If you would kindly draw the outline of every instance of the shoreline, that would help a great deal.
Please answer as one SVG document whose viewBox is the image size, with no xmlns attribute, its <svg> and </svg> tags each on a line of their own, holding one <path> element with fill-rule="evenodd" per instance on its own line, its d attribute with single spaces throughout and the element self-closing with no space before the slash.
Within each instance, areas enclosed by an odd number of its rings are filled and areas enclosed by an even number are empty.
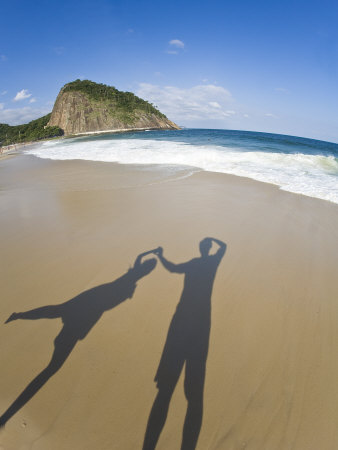
<svg viewBox="0 0 338 450">
<path fill-rule="evenodd" d="M 321 176 L 326 177 L 322 181 L 323 185 L 319 185 L 319 181 L 315 183 L 316 189 L 311 183 L 311 179 L 310 175 L 303 180 L 293 183 L 288 181 L 283 174 L 283 165 L 282 167 L 281 174 L 277 176 L 270 176 L 270 172 L 261 173 L 256 171 L 245 170 L 245 165 L 244 170 L 235 167 L 235 170 L 230 170 L 228 174 L 241 177 L 246 177 L 255 181 L 276 186 L 281 190 L 303 196 L 313 198 L 318 198 L 334 204 L 338 204 L 338 192 L 333 186 L 331 190 L 329 188 L 333 182 L 331 178 L 325 175 L 325 169 Z M 13 145 L 7 148 L 3 156 L 17 152 L 23 147 L 32 146 L 39 146 L 39 144 L 51 142 L 61 139 L 74 139 L 74 144 L 76 142 L 76 138 L 84 138 L 88 136 L 89 140 L 91 136 L 98 136 L 106 134 L 120 134 L 122 135 L 128 132 L 141 132 L 154 130 L 156 129 L 144 128 L 134 128 L 130 129 L 108 130 L 95 131 L 83 133 L 79 133 L 75 135 L 64 137 L 60 137 L 53 139 L 49 139 L 32 142 Z M 191 167 L 193 171 L 195 169 L 207 171 L 211 169 L 205 164 L 200 165 L 199 161 L 196 162 L 197 166 L 194 166 L 194 159 L 188 158 L 186 167 Z M 62 153 L 63 146 L 61 140 L 61 151 L 60 160 L 67 160 L 69 156 Z M 115 162 L 113 161 L 109 161 L 109 152 L 101 157 L 101 160 L 107 162 Z M 117 157 L 117 164 L 121 159 L 121 164 L 128 164 L 128 158 L 121 158 Z M 228 173 L 226 172 L 218 172 L 216 168 L 211 165 L 212 173 Z M 39 157 L 43 156 L 42 151 L 40 150 L 36 153 Z M 80 151 L 79 159 L 86 158 Z M 142 164 L 143 158 L 135 158 Z M 166 165 L 176 165 L 170 163 L 170 157 Z M 99 156 L 94 158 L 93 160 L 100 160 L 100 153 Z M 220 170 L 227 170 L 227 167 L 222 168 L 222 165 Z M 157 157 L 154 161 L 154 166 L 156 166 Z M 78 158 L 75 152 L 74 159 Z M 166 164 L 164 161 L 162 164 L 158 162 L 159 165 Z M 152 166 L 153 164 L 149 162 L 149 166 Z M 81 141 L 77 141 L 78 145 Z M 53 154 L 52 158 L 56 156 Z M 264 160 L 263 162 L 263 169 L 264 167 Z"/>
<path fill-rule="evenodd" d="M 194 166 L 181 166 L 183 171 L 189 167 L 193 169 L 198 169 L 197 172 L 203 172 L 213 174 L 218 174 L 223 175 L 227 177 L 233 177 L 259 184 L 266 185 L 288 194 L 299 196 L 306 199 L 311 199 L 329 203 L 331 205 L 338 206 L 338 204 L 333 201 L 326 199 L 295 192 L 284 189 L 278 184 L 273 183 L 269 181 L 256 180 L 247 176 L 237 175 L 229 173 L 209 171 L 201 168 L 197 168 Z M 129 166 L 132 169 L 140 166 L 137 164 L 126 164 L 117 162 L 109 161 L 80 160 L 75 159 L 73 160 L 68 160 L 68 161 L 83 161 L 95 163 L 110 164 L 125 167 L 127 171 Z M 19 151 L 14 153 L 9 153 L 0 155 L 0 161 L 5 158 L 9 156 L 23 156 Z M 63 162 L 67 160 L 55 160 L 46 158 L 41 158 L 37 156 L 33 155 L 24 155 L 27 156 L 32 157 L 43 160 L 46 159 L 49 161 L 58 162 Z M 26 145 L 35 145 L 39 142 L 33 142 Z M 192 176 L 196 171 L 192 170 L 192 173 L 187 176 Z M 141 166 L 147 168 L 147 164 L 143 166 L 143 165 Z M 149 164 L 150 168 L 153 164 Z"/>
<path fill-rule="evenodd" d="M 0 158 L 9 154 L 9 152 L 13 151 L 15 152 L 21 148 L 22 147 L 30 146 L 35 144 L 39 142 L 40 141 L 29 142 L 21 143 L 11 144 L 7 146 L 0 147 Z"/>
<path fill-rule="evenodd" d="M 24 142 L 16 143 L 5 146 L 0 147 L 0 158 L 5 155 L 9 152 L 13 150 L 15 151 L 19 149 L 28 145 L 34 145 L 38 144 L 42 142 L 46 142 L 55 140 L 70 139 L 79 136 L 86 136 L 106 134 L 124 133 L 131 132 L 140 131 L 171 130 L 177 130 L 173 128 L 161 128 L 143 127 L 141 128 L 132 128 L 118 129 L 104 130 L 83 132 L 65 136 L 61 136 L 53 138 L 42 139 L 35 141 Z"/>
<path fill-rule="evenodd" d="M 104 130 L 96 131 L 92 131 L 77 133 L 70 135 L 66 136 L 66 138 L 72 137 L 75 136 L 94 135 L 99 134 L 97 135 L 103 134 L 112 133 L 110 134 L 121 133 L 139 131 L 157 131 L 155 130 L 162 131 L 168 130 L 170 131 L 174 131 L 178 129 L 172 128 L 166 128 L 142 127 L 140 128 L 132 128 L 118 129 Z"/>
</svg>

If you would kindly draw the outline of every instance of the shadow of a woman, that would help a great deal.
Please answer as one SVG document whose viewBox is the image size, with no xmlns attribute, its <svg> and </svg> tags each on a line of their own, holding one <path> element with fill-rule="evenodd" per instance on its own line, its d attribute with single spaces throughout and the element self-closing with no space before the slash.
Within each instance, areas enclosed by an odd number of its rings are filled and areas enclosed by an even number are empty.
<svg viewBox="0 0 338 450">
<path fill-rule="evenodd" d="M 156 267 L 156 259 L 152 258 L 143 262 L 142 258 L 154 251 L 150 251 L 140 254 L 136 259 L 134 265 L 130 270 L 115 281 L 98 286 L 84 292 L 64 303 L 57 305 L 51 305 L 38 308 L 26 312 L 14 313 L 7 319 L 6 323 L 19 319 L 32 320 L 62 318 L 63 326 L 54 343 L 54 352 L 48 365 L 34 378 L 0 418 L 0 426 L 4 426 L 8 420 L 30 400 L 43 386 L 62 366 L 79 340 L 83 340 L 105 312 L 117 306 L 124 301 L 133 296 L 137 281 L 151 272 Z"/>
<path fill-rule="evenodd" d="M 151 410 L 144 439 L 143 450 L 151 450 L 155 449 L 166 420 L 171 398 L 185 363 L 184 391 L 188 404 L 183 430 L 181 450 L 195 450 L 202 423 L 203 407 L 203 396 L 211 321 L 211 299 L 213 284 L 218 266 L 226 251 L 226 244 L 219 240 L 211 238 L 205 238 L 200 243 L 200 250 L 201 256 L 181 264 L 175 264 L 164 258 L 163 251 L 161 247 L 155 252 L 165 268 L 171 272 L 185 274 L 183 292 L 170 325 L 166 341 L 155 379 L 157 383 L 158 392 Z M 220 246 L 215 254 L 209 255 L 213 242 Z"/>
</svg>

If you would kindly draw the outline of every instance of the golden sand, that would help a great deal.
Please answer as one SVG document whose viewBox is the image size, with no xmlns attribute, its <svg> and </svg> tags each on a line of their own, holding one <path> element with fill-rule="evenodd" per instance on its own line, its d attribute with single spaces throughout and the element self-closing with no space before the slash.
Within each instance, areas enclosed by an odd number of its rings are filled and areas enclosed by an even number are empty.
<svg viewBox="0 0 338 450">
<path fill-rule="evenodd" d="M 1 302 L 0 311 L 0 415 L 5 413 L 34 378 L 48 366 L 55 347 L 59 352 L 54 370 L 44 372 L 44 382 L 30 399 L 25 398 L 0 430 L 0 449 L 65 450 L 127 450 L 142 449 L 150 412 L 158 391 L 154 379 L 166 342 L 168 330 L 181 297 L 185 277 L 189 290 L 180 330 L 171 332 L 179 353 L 184 348 L 200 365 L 206 362 L 205 385 L 199 380 L 201 367 L 186 376 L 174 354 L 167 360 L 167 368 L 180 377 L 175 389 L 170 392 L 173 377 L 162 375 L 162 390 L 169 393 L 169 410 L 156 448 L 173 450 L 181 447 L 183 426 L 187 409 L 184 380 L 189 389 L 191 406 L 203 397 L 203 418 L 201 426 L 194 418 L 187 433 L 198 437 L 197 449 L 312 450 L 335 450 L 338 446 L 338 205 L 280 191 L 277 187 L 237 177 L 201 172 L 185 178 L 113 164 L 78 161 L 54 162 L 24 155 L 0 161 Z M 129 270 L 140 253 L 161 246 L 168 261 L 179 264 L 199 257 L 199 242 L 209 235 L 227 244 L 227 249 L 214 276 L 209 327 L 210 338 L 207 359 L 196 333 L 196 347 L 185 339 L 185 329 L 189 330 L 199 313 L 204 327 L 208 326 L 192 293 L 200 299 L 199 279 L 165 269 L 160 262 L 147 274 Z M 10 322 L 3 324 L 12 314 L 44 307 L 48 308 Z M 148 430 L 153 436 L 161 427 L 153 423 Z M 53 341 L 64 329 L 68 330 L 59 341 Z M 167 401 L 162 401 L 158 412 L 162 414 Z M 56 317 L 42 319 L 43 312 Z M 201 281 L 209 269 L 201 270 Z M 220 247 L 214 242 L 211 254 Z M 63 309 L 49 307 L 63 304 Z"/>
</svg>

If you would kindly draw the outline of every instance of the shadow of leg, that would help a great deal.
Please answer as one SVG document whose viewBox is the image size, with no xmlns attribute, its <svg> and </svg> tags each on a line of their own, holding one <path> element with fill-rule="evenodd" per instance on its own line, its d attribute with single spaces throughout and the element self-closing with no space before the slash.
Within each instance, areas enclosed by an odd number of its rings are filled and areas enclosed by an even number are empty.
<svg viewBox="0 0 338 450">
<path fill-rule="evenodd" d="M 183 436 L 182 441 L 181 450 L 194 450 L 196 447 L 201 428 L 202 423 L 203 409 L 203 398 L 196 399 L 188 401 L 187 413 L 186 414 L 183 432 Z"/>
<path fill-rule="evenodd" d="M 148 421 L 148 423 L 144 441 L 143 450 L 151 450 L 155 449 L 160 435 L 165 423 L 167 416 L 170 402 L 173 392 L 175 386 L 170 390 L 159 390 L 154 402 L 152 408 Z"/>
<path fill-rule="evenodd" d="M 204 392 L 205 370 L 205 364 L 191 364 L 188 360 L 186 367 L 185 381 L 184 383 L 185 395 L 188 402 L 187 411 L 184 424 L 182 441 L 181 450 L 195 450 L 200 432 L 202 423 L 203 411 L 203 398 Z"/>
<path fill-rule="evenodd" d="M 4 426 L 10 418 L 20 410 L 43 386 L 61 367 L 69 355 L 76 344 L 77 340 L 68 341 L 65 336 L 62 336 L 61 332 L 55 341 L 55 349 L 51 360 L 47 367 L 37 375 L 18 397 L 0 418 L 0 427 Z"/>
<path fill-rule="evenodd" d="M 184 351 L 177 345 L 177 341 L 175 338 L 175 329 L 172 325 L 169 330 L 167 338 L 155 379 L 157 383 L 158 392 L 152 407 L 148 421 L 143 447 L 143 450 L 154 450 L 156 446 L 163 428 L 165 424 L 168 412 L 170 401 L 184 365 Z"/>
</svg>

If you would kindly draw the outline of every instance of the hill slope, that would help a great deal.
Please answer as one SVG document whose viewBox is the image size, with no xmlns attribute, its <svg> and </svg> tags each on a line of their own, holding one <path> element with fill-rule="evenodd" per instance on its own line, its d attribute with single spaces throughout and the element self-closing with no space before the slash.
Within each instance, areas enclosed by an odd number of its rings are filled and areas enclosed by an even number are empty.
<svg viewBox="0 0 338 450">
<path fill-rule="evenodd" d="M 102 84 L 98 84 L 88 80 L 77 80 L 65 85 L 61 90 L 56 100 L 48 126 L 59 126 L 67 135 L 90 132 L 97 132 L 111 130 L 117 130 L 137 128 L 144 129 L 180 129 L 177 125 L 169 120 L 169 119 L 151 104 L 129 92 L 122 92 L 113 87 Z"/>
<path fill-rule="evenodd" d="M 19 143 L 31 141 L 36 141 L 41 139 L 45 139 L 63 135 L 63 130 L 56 126 L 47 126 L 51 116 L 51 114 L 47 114 L 47 115 L 23 125 L 11 126 L 7 124 L 0 124 L 0 145 L 6 146 L 15 143 Z"/>
</svg>

